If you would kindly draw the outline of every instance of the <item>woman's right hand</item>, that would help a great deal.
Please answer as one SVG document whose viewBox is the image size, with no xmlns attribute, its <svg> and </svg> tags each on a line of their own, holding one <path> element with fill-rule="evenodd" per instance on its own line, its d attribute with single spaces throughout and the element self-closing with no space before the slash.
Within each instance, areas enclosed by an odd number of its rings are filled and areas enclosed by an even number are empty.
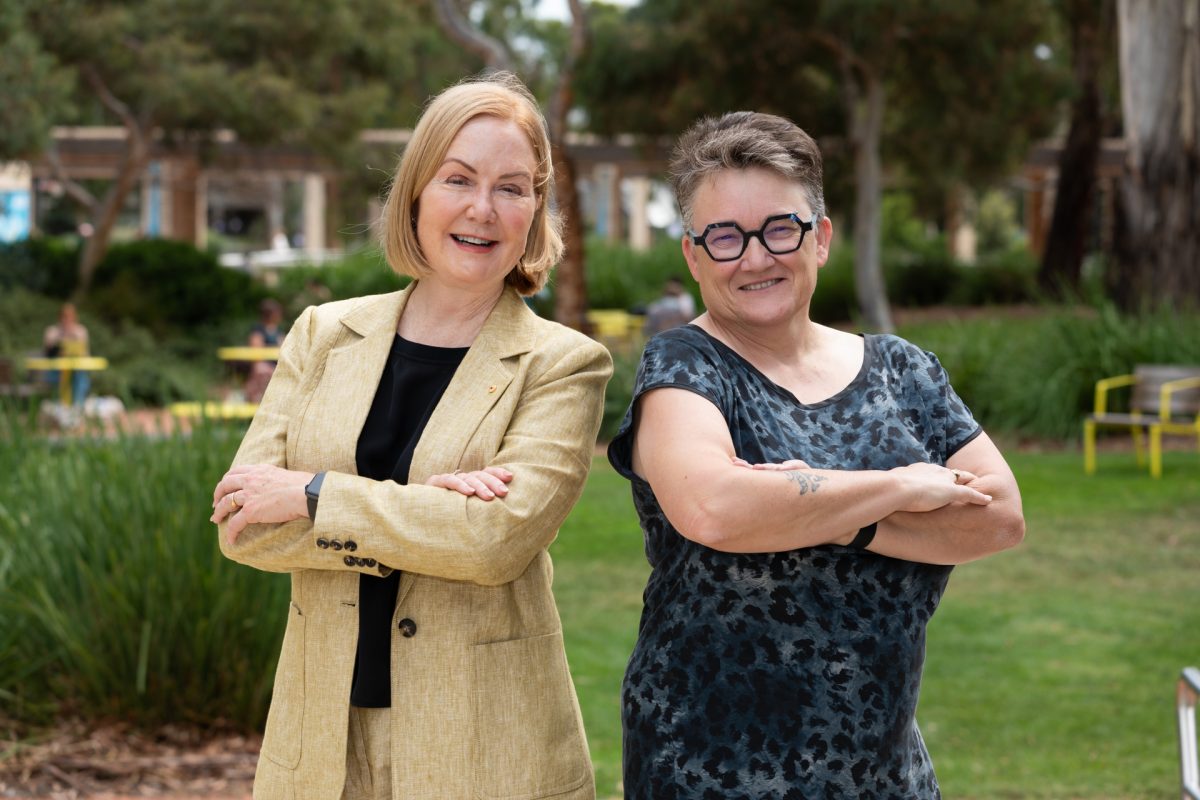
<svg viewBox="0 0 1200 800">
<path fill-rule="evenodd" d="M 952 469 L 929 463 L 915 463 L 902 467 L 895 468 L 889 471 L 901 480 L 906 491 L 907 502 L 899 511 L 916 512 L 932 511 L 955 502 L 978 505 L 988 505 L 993 497 L 977 490 L 970 485 L 978 476 L 964 470 Z"/>
<path fill-rule="evenodd" d="M 497 497 L 503 498 L 508 492 L 507 483 L 513 479 L 513 473 L 501 467 L 487 467 L 481 470 L 466 472 L 458 472 L 432 475 L 425 481 L 425 485 L 440 487 L 456 491 L 467 496 L 474 496 L 485 501 L 489 501 Z"/>
</svg>

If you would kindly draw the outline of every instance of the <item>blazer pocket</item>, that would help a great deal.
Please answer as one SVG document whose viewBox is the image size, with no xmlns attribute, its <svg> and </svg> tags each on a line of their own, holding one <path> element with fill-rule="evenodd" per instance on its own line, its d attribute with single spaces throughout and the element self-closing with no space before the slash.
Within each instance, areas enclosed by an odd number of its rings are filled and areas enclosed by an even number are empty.
<svg viewBox="0 0 1200 800">
<path fill-rule="evenodd" d="M 478 797 L 512 800 L 530 800 L 564 793 L 582 786 L 593 774 L 574 689 L 569 676 L 561 632 L 471 647 L 474 683 L 475 761 L 475 790 Z"/>
<path fill-rule="evenodd" d="M 305 617 L 296 603 L 292 601 L 276 674 L 261 754 L 275 763 L 288 769 L 295 769 L 300 760 L 303 729 L 305 690 Z"/>
</svg>

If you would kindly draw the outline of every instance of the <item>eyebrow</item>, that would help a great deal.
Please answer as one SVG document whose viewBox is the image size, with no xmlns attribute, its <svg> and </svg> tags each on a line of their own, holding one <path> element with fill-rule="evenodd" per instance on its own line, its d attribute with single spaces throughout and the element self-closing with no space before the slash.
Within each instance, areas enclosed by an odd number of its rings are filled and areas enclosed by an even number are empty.
<svg viewBox="0 0 1200 800">
<path fill-rule="evenodd" d="M 500 176 L 499 179 L 504 180 L 519 177 L 523 177 L 533 181 L 532 175 L 523 170 L 514 172 L 506 173 Z M 473 173 L 478 173 L 477 169 L 467 162 L 456 157 L 447 157 L 443 162 L 443 166 L 449 162 L 455 162 L 461 165 Z"/>
</svg>

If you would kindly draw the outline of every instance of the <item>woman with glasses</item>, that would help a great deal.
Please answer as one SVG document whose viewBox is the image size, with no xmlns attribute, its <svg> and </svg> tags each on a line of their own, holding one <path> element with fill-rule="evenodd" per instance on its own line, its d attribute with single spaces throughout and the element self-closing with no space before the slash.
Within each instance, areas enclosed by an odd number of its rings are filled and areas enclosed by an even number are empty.
<svg viewBox="0 0 1200 800">
<path fill-rule="evenodd" d="M 690 325 L 664 332 L 647 343 L 630 409 L 608 453 L 615 467 L 631 481 L 651 567 L 637 643 L 623 685 L 624 783 L 629 800 L 853 797 L 938 798 L 934 771 L 915 720 L 927 625 L 954 565 L 1014 546 L 1024 535 L 1018 487 L 1004 459 L 955 393 L 935 356 L 895 336 L 848 334 L 810 321 L 809 306 L 820 269 L 828 260 L 833 231 L 823 203 L 821 156 L 812 138 L 786 118 L 742 111 L 699 122 L 681 137 L 672 160 L 672 179 L 687 229 L 681 249 L 707 310 Z"/>
</svg>

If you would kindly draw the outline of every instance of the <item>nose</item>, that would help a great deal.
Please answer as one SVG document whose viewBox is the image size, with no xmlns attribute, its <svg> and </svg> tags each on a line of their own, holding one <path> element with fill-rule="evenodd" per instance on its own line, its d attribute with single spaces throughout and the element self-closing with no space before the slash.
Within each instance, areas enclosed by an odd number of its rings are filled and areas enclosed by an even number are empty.
<svg viewBox="0 0 1200 800">
<path fill-rule="evenodd" d="M 491 220 L 495 213 L 494 199 L 491 191 L 486 186 L 479 186 L 472 195 L 469 213 L 475 218 L 486 221 Z"/>
<path fill-rule="evenodd" d="M 774 256 L 767 249 L 760 235 L 750 236 L 746 249 L 741 258 L 742 269 L 749 269 L 753 270 L 766 268 L 774 263 Z"/>
</svg>

